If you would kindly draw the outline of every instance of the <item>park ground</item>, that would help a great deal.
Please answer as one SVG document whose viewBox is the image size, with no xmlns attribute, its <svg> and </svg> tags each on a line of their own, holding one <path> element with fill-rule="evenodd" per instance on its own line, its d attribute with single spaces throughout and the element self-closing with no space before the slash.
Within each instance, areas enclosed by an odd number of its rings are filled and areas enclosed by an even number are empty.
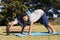
<svg viewBox="0 0 60 40">
<path fill-rule="evenodd" d="M 7 27 L 5 26 L 0 26 L 0 40 L 60 40 L 60 35 L 55 35 L 43 36 L 26 36 L 22 37 L 14 36 L 11 32 L 9 36 L 6 36 L 5 30 L 3 30 Z M 42 25 L 38 24 L 34 24 L 33 31 L 36 32 L 46 32 L 47 31 L 45 27 Z M 60 25 L 55 24 L 54 26 L 53 24 L 53 28 L 57 31 L 55 32 L 59 32 L 60 30 Z M 21 30 L 21 27 L 19 26 L 14 26 L 10 28 L 15 29 L 13 28 L 17 29 L 15 28 L 19 29 L 20 28 Z M 12 31 L 21 31 L 19 30 L 9 30 Z M 25 28 L 28 29 L 28 26 Z M 26 29 L 25 31 L 27 31 Z"/>
</svg>

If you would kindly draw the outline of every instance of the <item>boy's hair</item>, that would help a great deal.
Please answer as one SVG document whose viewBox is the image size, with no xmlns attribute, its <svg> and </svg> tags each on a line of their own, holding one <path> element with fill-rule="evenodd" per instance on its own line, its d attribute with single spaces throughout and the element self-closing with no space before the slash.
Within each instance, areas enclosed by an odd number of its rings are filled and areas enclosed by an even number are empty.
<svg viewBox="0 0 60 40">
<path fill-rule="evenodd" d="M 20 16 L 21 18 L 25 16 L 27 16 L 27 14 L 25 13 L 21 13 Z"/>
</svg>

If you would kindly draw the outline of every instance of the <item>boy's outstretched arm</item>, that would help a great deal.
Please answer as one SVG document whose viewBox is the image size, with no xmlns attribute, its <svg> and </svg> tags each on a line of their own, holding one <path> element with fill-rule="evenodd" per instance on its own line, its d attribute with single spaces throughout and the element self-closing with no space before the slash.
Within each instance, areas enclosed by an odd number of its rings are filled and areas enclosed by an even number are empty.
<svg viewBox="0 0 60 40">
<path fill-rule="evenodd" d="M 28 35 L 32 32 L 33 22 L 30 22 L 30 25 Z"/>
<path fill-rule="evenodd" d="M 22 34 L 25 28 L 26 27 L 22 27 L 21 34 Z"/>
</svg>

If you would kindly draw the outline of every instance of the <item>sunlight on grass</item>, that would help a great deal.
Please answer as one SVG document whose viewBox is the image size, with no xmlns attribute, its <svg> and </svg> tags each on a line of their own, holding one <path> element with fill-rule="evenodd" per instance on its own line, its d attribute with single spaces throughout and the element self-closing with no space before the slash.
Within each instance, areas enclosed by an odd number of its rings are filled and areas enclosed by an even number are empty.
<svg viewBox="0 0 60 40">
<path fill-rule="evenodd" d="M 6 36 L 6 33 L 3 33 L 6 31 L 2 29 L 5 29 L 6 26 L 1 26 L 0 29 L 0 40 L 60 40 L 60 35 L 56 35 L 44 36 L 30 36 L 20 37 L 12 35 L 12 34 L 11 32 L 9 36 Z M 45 27 L 42 25 L 38 24 L 34 24 L 34 25 L 33 29 L 34 27 L 33 31 L 36 32 L 46 32 L 47 31 Z M 53 25 L 53 28 L 57 31 L 59 32 L 60 30 L 60 25 Z M 19 26 L 15 26 L 10 28 L 20 28 L 21 29 L 21 27 Z M 13 30 L 13 31 L 17 31 L 16 30 Z M 27 27 L 26 27 L 27 29 L 29 28 Z M 19 31 L 21 30 L 17 30 L 18 31 Z M 27 31 L 26 29 L 25 31 Z M 11 31 L 12 31 L 12 30 L 11 30 Z"/>
</svg>

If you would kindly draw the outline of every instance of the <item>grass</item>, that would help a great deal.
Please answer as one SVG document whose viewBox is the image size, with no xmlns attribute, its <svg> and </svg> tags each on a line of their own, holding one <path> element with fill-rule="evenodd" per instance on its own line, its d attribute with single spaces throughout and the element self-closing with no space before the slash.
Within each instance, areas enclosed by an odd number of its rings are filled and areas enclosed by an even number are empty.
<svg viewBox="0 0 60 40">
<path fill-rule="evenodd" d="M 20 37 L 12 35 L 12 33 L 8 36 L 6 36 L 6 33 L 3 33 L 6 31 L 1 29 L 5 29 L 6 26 L 0 26 L 0 40 L 60 40 L 60 35 L 55 35 L 43 36 L 30 36 Z M 47 31 L 46 28 L 45 29 L 43 25 L 36 24 L 35 23 L 33 28 L 35 29 L 33 31 L 39 32 L 43 32 Z M 59 32 L 60 30 L 60 25 L 53 25 L 53 27 L 55 30 Z M 10 27 L 13 28 L 22 28 L 18 26 L 13 26 L 15 27 Z M 17 31 L 18 31 L 18 30 L 14 30 Z M 28 28 L 27 26 L 26 28 Z M 12 31 L 14 31 L 13 29 Z M 27 31 L 26 29 L 25 31 Z M 19 30 L 19 31 L 20 31 L 21 30 Z"/>
</svg>

